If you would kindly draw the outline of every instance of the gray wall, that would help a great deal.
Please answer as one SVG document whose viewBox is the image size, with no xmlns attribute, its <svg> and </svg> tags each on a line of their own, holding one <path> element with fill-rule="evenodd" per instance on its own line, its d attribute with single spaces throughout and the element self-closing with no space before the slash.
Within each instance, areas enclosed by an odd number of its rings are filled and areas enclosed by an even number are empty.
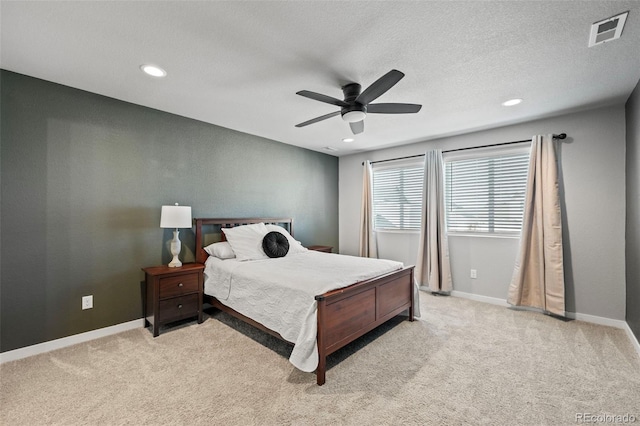
<svg viewBox="0 0 640 426">
<path fill-rule="evenodd" d="M 640 81 L 626 103 L 626 231 L 626 320 L 636 337 L 640 341 Z"/>
<path fill-rule="evenodd" d="M 429 149 L 440 148 L 444 150 L 525 139 L 537 134 L 566 132 L 570 137 L 560 144 L 560 159 L 565 212 L 564 219 L 565 249 L 566 311 L 620 320 L 625 319 L 625 192 L 625 115 L 624 104 L 550 118 L 511 126 L 366 153 L 341 157 L 339 165 L 340 181 L 340 252 L 347 254 L 357 254 L 362 171 L 361 162 L 366 159 L 376 160 L 423 153 Z M 519 242 L 514 238 L 470 237 L 450 236 L 450 249 L 454 290 L 505 300 Z M 381 233 L 379 237 L 380 255 L 415 265 L 417 253 L 417 235 Z M 477 270 L 478 278 L 471 280 L 469 272 L 472 268 Z"/>
<path fill-rule="evenodd" d="M 1 284 L 1 352 L 140 318 L 142 314 L 140 281 L 144 278 L 140 268 L 169 262 L 168 244 L 172 231 L 159 229 L 160 205 L 176 203 L 192 206 L 193 217 L 247 217 L 282 216 L 295 218 L 295 236 L 305 244 L 338 245 L 338 161 L 335 157 L 287 145 L 2 70 L 0 78 L 1 98 Z M 183 261 L 193 261 L 193 231 L 182 230 Z M 94 309 L 81 311 L 81 296 L 94 294 Z"/>
</svg>

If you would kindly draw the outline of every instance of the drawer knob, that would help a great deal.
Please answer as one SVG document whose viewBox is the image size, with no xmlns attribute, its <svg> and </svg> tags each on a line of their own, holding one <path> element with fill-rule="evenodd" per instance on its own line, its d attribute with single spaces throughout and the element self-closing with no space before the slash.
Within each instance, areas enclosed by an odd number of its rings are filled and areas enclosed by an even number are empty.
<svg viewBox="0 0 640 426">
<path fill-rule="evenodd" d="M 183 283 L 179 283 L 178 286 L 179 287 L 183 287 Z"/>
<path fill-rule="evenodd" d="M 180 303 L 177 307 L 179 308 L 177 309 L 180 309 L 184 306 L 181 304 Z"/>
</svg>

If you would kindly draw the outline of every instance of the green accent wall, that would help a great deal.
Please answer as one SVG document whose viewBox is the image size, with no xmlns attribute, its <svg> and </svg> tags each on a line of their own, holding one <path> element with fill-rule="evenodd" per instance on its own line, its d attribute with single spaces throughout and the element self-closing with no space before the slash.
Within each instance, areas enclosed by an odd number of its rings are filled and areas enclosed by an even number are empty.
<svg viewBox="0 0 640 426">
<path fill-rule="evenodd" d="M 338 158 L 22 75 L 4 70 L 0 72 L 1 110 L 0 245 L 0 351 L 6 351 L 142 318 L 141 282 L 144 276 L 140 268 L 170 262 L 168 246 L 173 232 L 159 228 L 160 208 L 163 204 L 191 205 L 194 217 L 293 217 L 295 236 L 305 244 L 338 245 Z M 181 230 L 182 261 L 193 261 L 194 239 L 193 230 Z M 81 311 L 81 296 L 94 295 L 94 309 Z"/>
<path fill-rule="evenodd" d="M 626 319 L 629 326 L 638 340 L 640 340 L 640 80 L 626 103 L 626 233 Z"/>
</svg>

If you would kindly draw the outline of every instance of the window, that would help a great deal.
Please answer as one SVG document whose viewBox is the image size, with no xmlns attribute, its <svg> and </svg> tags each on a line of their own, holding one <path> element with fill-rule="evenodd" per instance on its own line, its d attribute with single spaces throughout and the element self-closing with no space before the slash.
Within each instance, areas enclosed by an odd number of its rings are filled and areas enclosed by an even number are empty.
<svg viewBox="0 0 640 426">
<path fill-rule="evenodd" d="M 449 233 L 517 234 L 521 231 L 529 158 L 529 147 L 518 147 L 464 155 L 452 155 L 445 157 L 445 203 L 447 228 Z"/>
<path fill-rule="evenodd" d="M 373 165 L 373 225 L 375 230 L 400 230 L 419 231 L 421 226 L 421 207 L 424 166 L 423 160 L 416 162 L 414 158 L 410 161 L 395 162 L 391 165 L 387 164 Z"/>
</svg>

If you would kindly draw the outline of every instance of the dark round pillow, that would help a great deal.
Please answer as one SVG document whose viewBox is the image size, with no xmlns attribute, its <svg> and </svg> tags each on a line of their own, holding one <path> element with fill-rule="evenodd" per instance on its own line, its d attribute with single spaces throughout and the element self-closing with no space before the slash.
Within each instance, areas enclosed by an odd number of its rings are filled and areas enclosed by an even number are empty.
<svg viewBox="0 0 640 426">
<path fill-rule="evenodd" d="M 263 239 L 262 243 L 262 247 L 265 253 L 268 257 L 272 258 L 285 257 L 289 250 L 289 242 L 287 238 L 281 233 L 277 231 L 273 231 L 266 234 Z"/>
</svg>

